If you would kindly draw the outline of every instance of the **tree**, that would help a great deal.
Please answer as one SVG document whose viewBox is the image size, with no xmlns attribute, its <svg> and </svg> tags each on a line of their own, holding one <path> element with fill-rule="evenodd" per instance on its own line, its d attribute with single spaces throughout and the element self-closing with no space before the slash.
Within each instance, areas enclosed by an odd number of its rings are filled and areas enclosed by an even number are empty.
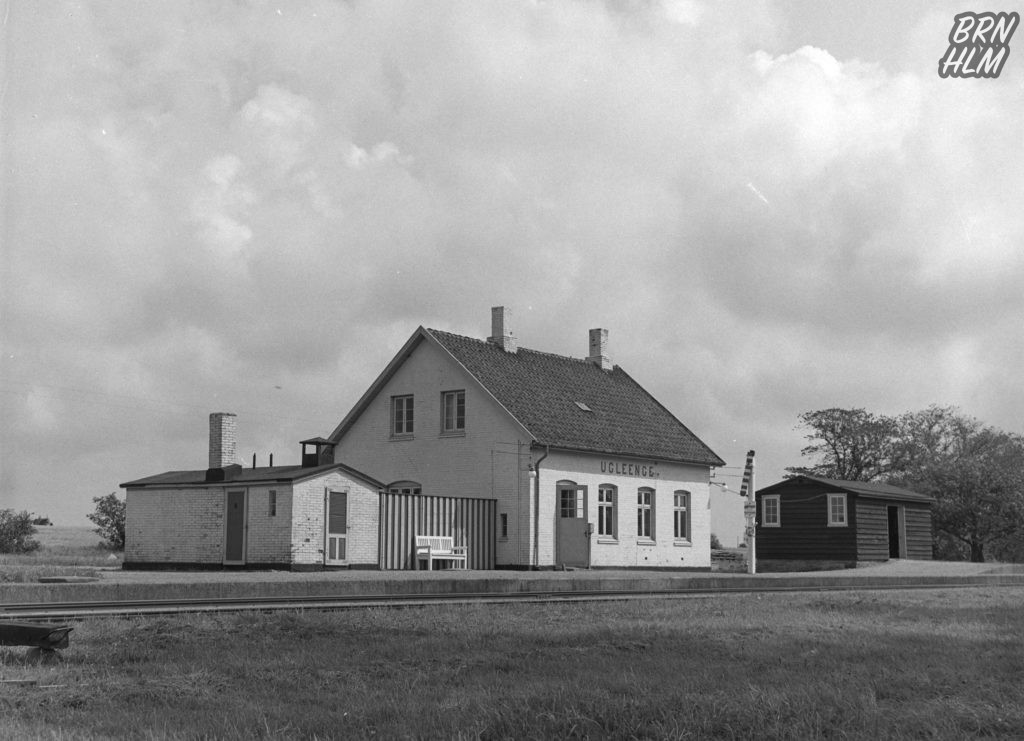
<svg viewBox="0 0 1024 741">
<path fill-rule="evenodd" d="M 795 475 L 804 474 L 844 480 L 874 481 L 890 473 L 899 456 L 898 427 L 897 419 L 875 415 L 859 408 L 853 409 L 830 408 L 825 410 L 806 412 L 800 415 L 801 426 L 810 428 L 812 432 L 804 437 L 810 442 L 801 451 L 802 456 L 819 458 L 814 465 L 807 467 L 788 467 L 787 471 Z"/>
<path fill-rule="evenodd" d="M 924 458 L 920 458 L 900 482 L 937 499 L 932 515 L 935 531 L 964 546 L 972 562 L 984 562 L 990 553 L 1001 548 L 1005 554 L 1010 554 L 1009 543 L 1024 536 L 1024 438 L 980 423 L 976 419 L 955 416 L 944 435 L 936 439 Z"/>
<path fill-rule="evenodd" d="M 812 430 L 806 437 L 811 442 L 800 453 L 818 458 L 812 466 L 787 468 L 792 473 L 862 481 L 883 481 L 935 497 L 933 520 L 937 554 L 946 556 L 958 553 L 980 563 L 994 551 L 1008 557 L 1024 553 L 1024 438 L 986 425 L 952 407 L 932 406 L 924 410 L 891 417 L 875 415 L 860 409 L 829 409 L 800 415 L 801 422 Z"/>
<path fill-rule="evenodd" d="M 0 553 L 26 553 L 34 551 L 40 547 L 40 543 L 30 537 L 37 532 L 36 528 L 32 523 L 32 516 L 30 512 L 24 511 L 17 513 L 11 509 L 2 509 L 0 513 Z"/>
<path fill-rule="evenodd" d="M 88 519 L 98 526 L 95 531 L 103 538 L 106 545 L 113 550 L 123 550 L 125 546 L 125 521 L 126 503 L 118 498 L 114 492 L 104 497 L 94 497 L 95 511 L 91 514 L 87 515 Z"/>
</svg>

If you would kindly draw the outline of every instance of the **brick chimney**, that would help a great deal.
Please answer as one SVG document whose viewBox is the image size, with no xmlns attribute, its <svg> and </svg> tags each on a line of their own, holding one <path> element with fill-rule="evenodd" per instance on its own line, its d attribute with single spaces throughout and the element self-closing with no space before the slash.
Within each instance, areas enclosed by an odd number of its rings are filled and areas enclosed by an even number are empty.
<svg viewBox="0 0 1024 741">
<path fill-rule="evenodd" d="M 236 463 L 236 441 L 237 435 L 236 414 L 220 412 L 210 414 L 209 421 L 209 469 L 223 469 Z"/>
<path fill-rule="evenodd" d="M 603 370 L 611 370 L 613 366 L 610 358 L 608 354 L 608 329 L 597 328 L 589 330 L 589 355 L 587 360 L 599 366 Z"/>
<path fill-rule="evenodd" d="M 501 306 L 491 308 L 491 335 L 487 340 L 489 343 L 497 345 L 507 352 L 515 353 L 517 350 L 517 339 L 512 335 L 511 322 L 511 310 Z"/>
</svg>

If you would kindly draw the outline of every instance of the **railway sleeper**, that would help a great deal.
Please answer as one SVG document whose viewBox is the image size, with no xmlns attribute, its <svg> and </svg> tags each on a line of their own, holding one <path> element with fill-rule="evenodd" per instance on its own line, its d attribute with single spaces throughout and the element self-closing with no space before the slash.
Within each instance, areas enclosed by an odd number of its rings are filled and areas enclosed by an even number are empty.
<svg viewBox="0 0 1024 741">
<path fill-rule="evenodd" d="M 0 622 L 0 646 L 28 646 L 25 656 L 27 661 L 34 663 L 51 663 L 61 660 L 57 650 L 67 648 L 69 644 L 69 635 L 73 628 L 69 626 L 37 623 L 20 623 Z"/>
</svg>

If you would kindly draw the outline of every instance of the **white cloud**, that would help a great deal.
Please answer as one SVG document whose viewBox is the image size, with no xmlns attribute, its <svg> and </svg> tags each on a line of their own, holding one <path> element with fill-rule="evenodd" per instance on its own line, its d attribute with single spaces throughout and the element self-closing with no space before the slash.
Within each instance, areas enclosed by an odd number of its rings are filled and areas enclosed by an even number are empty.
<svg viewBox="0 0 1024 741">
<path fill-rule="evenodd" d="M 489 305 L 502 302 L 515 309 L 522 345 L 582 356 L 589 326 L 608 326 L 619 361 L 709 442 L 772 450 L 776 470 L 794 463 L 792 425 L 801 410 L 842 403 L 894 412 L 928 403 L 971 403 L 968 411 L 999 425 L 1017 426 L 1023 413 L 1011 372 L 1022 360 L 1014 344 L 1024 312 L 1021 299 L 1024 180 L 1020 88 L 1007 81 L 943 81 L 934 75 L 851 62 L 820 46 L 778 47 L 778 10 L 768 3 L 358 4 L 319 2 L 289 5 L 145 6 L 87 2 L 12 15 L 10 105 L 11 207 L 4 268 L 17 278 L 2 305 L 11 381 L 33 381 L 41 390 L 33 408 L 8 401 L 2 412 L 24 430 L 50 429 L 58 444 L 110 462 L 110 482 L 184 465 L 183 451 L 203 449 L 202 418 L 212 407 L 229 408 L 276 441 L 323 433 L 332 428 L 419 323 L 486 337 Z M 18 471 L 3 475 L 24 490 L 39 489 L 33 436 L 17 442 Z M 126 438 L 152 440 L 144 471 L 117 455 Z M 56 488 L 108 492 L 107 480 L 80 487 L 70 469 Z M 907 54 L 930 54 L 926 33 L 915 30 Z M 54 394 L 63 385 L 103 392 L 97 397 Z"/>
</svg>

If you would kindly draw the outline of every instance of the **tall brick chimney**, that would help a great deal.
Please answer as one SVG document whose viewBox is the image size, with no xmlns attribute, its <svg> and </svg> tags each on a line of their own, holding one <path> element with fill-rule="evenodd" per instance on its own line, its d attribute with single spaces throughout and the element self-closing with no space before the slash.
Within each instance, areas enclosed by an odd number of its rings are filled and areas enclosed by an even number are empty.
<svg viewBox="0 0 1024 741">
<path fill-rule="evenodd" d="M 512 332 L 511 325 L 511 310 L 505 307 L 498 306 L 491 309 L 491 335 L 487 340 L 489 343 L 497 345 L 507 352 L 515 353 L 517 350 L 517 341 Z"/>
<path fill-rule="evenodd" d="M 613 366 L 610 358 L 608 354 L 608 329 L 597 328 L 589 330 L 589 355 L 587 360 L 597 365 L 603 370 L 611 370 Z"/>
<path fill-rule="evenodd" d="M 236 443 L 237 433 L 236 414 L 219 412 L 210 414 L 209 421 L 209 469 L 223 469 L 236 463 Z"/>
</svg>

